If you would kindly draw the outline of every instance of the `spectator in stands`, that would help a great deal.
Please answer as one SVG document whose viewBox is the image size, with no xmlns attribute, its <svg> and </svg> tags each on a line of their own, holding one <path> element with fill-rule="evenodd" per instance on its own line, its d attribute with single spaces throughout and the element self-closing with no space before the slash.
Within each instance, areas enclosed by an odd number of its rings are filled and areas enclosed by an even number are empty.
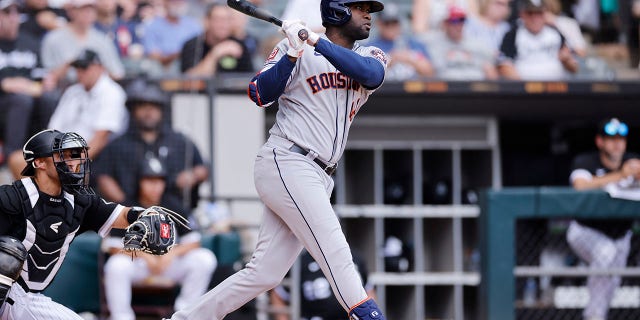
<svg viewBox="0 0 640 320">
<path fill-rule="evenodd" d="M 626 152 L 627 140 L 629 129 L 627 125 L 616 118 L 605 119 L 599 126 L 594 140 L 598 151 L 579 155 L 574 160 L 570 177 L 570 182 L 576 190 L 619 188 L 628 188 L 640 174 L 640 160 L 637 155 Z M 567 240 L 570 246 L 577 256 L 589 264 L 590 268 L 597 269 L 621 268 L 626 265 L 632 235 L 631 228 L 634 221 L 623 219 L 578 219 L 571 222 L 567 232 Z M 609 305 L 615 291 L 619 287 L 621 280 L 620 276 L 594 275 L 588 277 L 587 283 L 589 294 L 589 301 L 583 312 L 584 319 L 595 320 L 602 320 L 607 319 Z"/>
<path fill-rule="evenodd" d="M 402 81 L 413 78 L 420 77 L 429 77 L 433 75 L 433 69 L 425 45 L 410 35 L 403 33 L 403 17 L 398 6 L 393 3 L 388 3 L 376 19 L 378 27 L 378 36 L 370 41 L 369 45 L 377 47 L 387 53 L 391 58 L 385 78 L 391 81 Z"/>
<path fill-rule="evenodd" d="M 86 48 L 70 65 L 76 70 L 78 82 L 65 90 L 49 123 L 49 127 L 64 131 L 73 131 L 85 137 L 92 152 L 90 156 L 93 159 L 100 154 L 109 141 L 126 131 L 128 123 L 128 115 L 125 106 L 126 95 L 122 88 L 108 76 L 102 63 L 102 57 L 96 52 Z"/>
<path fill-rule="evenodd" d="M 629 2 L 614 0 L 598 0 L 599 16 L 599 26 L 593 36 L 593 43 L 613 44 L 622 43 L 624 40 L 623 35 L 624 31 L 622 25 L 622 11 L 626 9 L 621 9 L 619 5 Z"/>
<path fill-rule="evenodd" d="M 631 5 L 631 21 L 630 26 L 629 39 L 628 43 L 630 56 L 630 63 L 632 68 L 640 68 L 640 0 L 634 0 Z"/>
<path fill-rule="evenodd" d="M 442 26 L 442 22 L 448 17 L 448 13 L 451 7 L 457 7 L 462 9 L 471 15 L 476 15 L 478 11 L 478 5 L 477 0 L 413 0 L 412 15 L 412 28 L 415 33 L 423 33 L 440 30 Z"/>
<path fill-rule="evenodd" d="M 209 250 L 200 246 L 201 235 L 195 231 L 191 231 L 177 224 L 178 231 L 177 244 L 166 254 L 161 256 L 144 253 L 138 253 L 133 257 L 129 254 L 122 251 L 123 246 L 122 239 L 124 234 L 123 230 L 112 229 L 110 236 L 103 240 L 104 247 L 108 250 L 109 256 L 104 266 L 104 286 L 106 299 L 112 320 L 136 320 L 135 313 L 131 306 L 132 296 L 132 285 L 137 283 L 156 284 L 181 284 L 180 292 L 174 303 L 174 309 L 179 309 L 196 302 L 198 298 L 206 292 L 213 273 L 217 265 L 216 256 Z M 169 207 L 164 201 L 164 193 L 166 185 L 166 172 L 158 159 L 152 158 L 142 162 L 141 174 L 138 186 L 138 205 L 146 207 L 157 205 Z M 183 209 L 177 212 L 189 212 Z"/>
<path fill-rule="evenodd" d="M 566 39 L 566 43 L 569 48 L 576 56 L 583 57 L 587 56 L 587 44 L 582 34 L 580 27 L 575 19 L 562 14 L 562 6 L 560 0 L 543 0 L 544 5 L 547 9 L 544 13 L 544 17 L 547 25 L 557 28 Z"/>
<path fill-rule="evenodd" d="M 121 20 L 126 21 L 134 21 L 139 22 L 139 19 L 136 19 L 138 12 L 139 7 L 146 3 L 144 0 L 117 0 L 117 8 L 118 16 Z"/>
<path fill-rule="evenodd" d="M 488 46 L 473 39 L 464 36 L 463 30 L 466 19 L 466 14 L 460 7 L 450 7 L 447 18 L 442 22 L 444 31 L 431 33 L 426 39 L 430 56 L 436 72 L 436 77 L 449 80 L 469 80 L 496 79 L 498 76 L 494 63 L 494 56 Z"/>
<path fill-rule="evenodd" d="M 195 19 L 189 16 L 185 15 L 187 8 L 187 4 L 185 0 L 164 0 L 165 16 L 158 16 L 145 27 L 143 40 L 146 56 L 155 61 L 161 66 L 161 72 L 164 74 L 179 74 L 179 62 L 180 52 L 185 42 L 201 32 L 201 27 Z"/>
<path fill-rule="evenodd" d="M 331 288 L 320 267 L 305 249 L 300 256 L 300 281 L 297 285 L 301 294 L 300 309 L 300 317 L 304 320 L 325 320 L 340 319 L 344 318 L 344 310 L 340 305 L 333 294 Z M 290 289 L 280 284 L 270 292 L 270 297 L 271 303 L 276 312 L 274 320 L 288 320 L 292 319 L 287 313 L 278 311 L 284 311 L 290 301 Z M 373 287 L 368 281 L 368 271 L 364 260 L 354 251 L 353 256 L 354 262 L 369 297 L 375 297 L 375 293 Z"/>
<path fill-rule="evenodd" d="M 471 15 L 467 17 L 464 28 L 464 36 L 471 39 L 474 39 L 482 43 L 489 45 L 493 52 L 497 56 L 504 34 L 511 28 L 507 20 L 511 14 L 510 5 L 510 0 L 479 0 L 479 13 L 477 16 Z"/>
<path fill-rule="evenodd" d="M 498 66 L 500 73 L 504 78 L 512 80 L 560 80 L 568 78 L 568 73 L 577 73 L 579 64 L 572 54 L 562 34 L 557 29 L 547 25 L 544 18 L 545 6 L 542 0 L 522 0 L 519 4 L 519 15 L 522 23 L 515 26 L 504 36 L 500 49 L 500 55 L 498 59 Z"/>
<path fill-rule="evenodd" d="M 595 34 L 600 26 L 599 0 L 576 0 L 571 9 L 572 16 L 576 19 L 582 30 L 589 35 L 591 40 Z"/>
<path fill-rule="evenodd" d="M 51 30 L 64 26 L 67 22 L 64 11 L 63 9 L 50 7 L 47 0 L 25 0 L 21 12 L 22 16 L 21 20 L 20 29 L 21 34 L 26 33 L 35 38 L 40 42 L 43 38 L 45 34 Z"/>
<path fill-rule="evenodd" d="M 0 117 L 3 123 L 3 133 L 4 144 L 1 156 L 7 161 L 14 178 L 20 177 L 20 173 L 25 164 L 22 155 L 22 146 L 30 134 L 44 129 L 55 107 L 58 95 L 53 90 L 55 85 L 41 67 L 38 40 L 27 33 L 19 34 L 19 15 L 17 5 L 14 0 L 1 0 L 0 5 Z"/>
<path fill-rule="evenodd" d="M 242 42 L 246 48 L 252 58 L 257 58 L 258 51 L 260 44 L 260 42 L 257 37 L 249 33 L 248 28 L 248 23 L 249 17 L 245 14 L 236 10 L 231 10 L 232 37 Z"/>
<path fill-rule="evenodd" d="M 211 76 L 220 72 L 253 72 L 252 57 L 242 42 L 232 37 L 232 29 L 231 20 L 232 10 L 226 4 L 214 3 L 208 7 L 205 18 L 205 31 L 186 42 L 181 51 L 181 71 L 192 76 Z"/>
<path fill-rule="evenodd" d="M 97 0 L 96 7 L 97 15 L 97 19 L 95 23 L 95 28 L 100 31 L 106 34 L 113 42 L 118 51 L 119 55 L 122 59 L 126 59 L 130 56 L 139 57 L 143 55 L 143 48 L 141 42 L 136 32 L 136 24 L 133 20 L 126 21 L 120 18 L 117 11 L 118 5 L 116 0 Z"/>
<path fill-rule="evenodd" d="M 168 106 L 168 99 L 158 86 L 140 78 L 127 86 L 127 98 L 126 105 L 130 112 L 132 119 L 128 132 L 108 145 L 105 151 L 95 163 L 98 190 L 105 199 L 112 201 L 119 198 L 122 202 L 135 203 L 135 196 L 137 188 L 137 168 L 130 163 L 139 163 L 151 158 L 157 158 L 165 167 L 167 172 L 166 181 L 167 192 L 178 197 L 185 207 L 195 207 L 197 200 L 197 187 L 204 181 L 208 179 L 209 171 L 194 143 L 185 136 L 172 130 L 168 120 L 163 119 L 163 115 Z"/>
<path fill-rule="evenodd" d="M 44 67 L 50 71 L 56 80 L 61 80 L 65 78 L 70 82 L 74 82 L 76 78 L 74 73 L 70 69 L 70 62 L 78 56 L 82 50 L 87 48 L 99 54 L 101 60 L 109 75 L 116 80 L 122 78 L 125 72 L 116 49 L 111 40 L 103 33 L 94 28 L 96 16 L 95 0 L 69 0 L 66 5 L 66 11 L 70 21 L 66 26 L 51 31 L 44 37 L 42 45 L 42 59 Z"/>
</svg>

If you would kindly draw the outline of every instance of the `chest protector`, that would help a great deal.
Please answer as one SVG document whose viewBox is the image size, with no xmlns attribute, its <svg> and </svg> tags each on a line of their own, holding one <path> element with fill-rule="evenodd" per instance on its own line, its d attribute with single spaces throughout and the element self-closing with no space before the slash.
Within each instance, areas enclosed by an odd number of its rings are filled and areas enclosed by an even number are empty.
<svg viewBox="0 0 640 320">
<path fill-rule="evenodd" d="M 23 286 L 26 284 L 31 292 L 38 292 L 44 290 L 49 284 L 59 269 L 65 257 L 71 242 L 80 228 L 84 214 L 84 207 L 75 202 L 74 196 L 66 192 L 60 197 L 52 197 L 40 192 L 30 178 L 26 178 L 13 184 L 19 194 L 22 208 L 26 221 L 24 238 L 23 242 L 28 252 L 27 260 L 25 264 L 26 270 L 22 271 L 19 281 Z"/>
</svg>

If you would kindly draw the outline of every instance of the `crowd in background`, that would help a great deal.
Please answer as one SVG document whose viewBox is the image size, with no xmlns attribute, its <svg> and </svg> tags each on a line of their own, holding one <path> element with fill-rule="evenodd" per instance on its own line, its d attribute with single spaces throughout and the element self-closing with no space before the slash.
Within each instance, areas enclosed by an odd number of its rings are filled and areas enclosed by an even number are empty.
<svg viewBox="0 0 640 320">
<path fill-rule="evenodd" d="M 24 164 L 21 149 L 27 136 L 49 127 L 79 133 L 88 141 L 93 159 L 99 164 L 100 153 L 113 141 L 131 131 L 131 109 L 124 106 L 131 94 L 122 86 L 136 78 L 189 77 L 212 79 L 223 73 L 256 73 L 281 36 L 275 27 L 231 9 L 220 0 L 0 0 L 0 106 L 1 140 L 0 164 L 7 165 L 13 178 L 19 178 Z M 391 57 L 386 78 L 388 82 L 420 78 L 469 81 L 486 80 L 531 80 L 614 79 L 615 74 L 607 64 L 623 61 L 627 71 L 640 78 L 638 67 L 640 0 L 403 0 L 386 2 L 384 11 L 372 15 L 375 26 L 366 44 L 381 48 Z M 255 4 L 287 19 L 301 18 L 313 30 L 323 32 L 319 0 L 252 0 Z M 198 176 L 172 176 L 181 185 L 194 185 L 193 179 L 200 183 L 207 175 L 197 171 Z M 156 147 L 153 157 L 162 160 L 164 149 Z M 114 191 L 117 201 L 122 201 L 123 196 Z M 182 189 L 169 184 L 169 189 Z"/>
<path fill-rule="evenodd" d="M 256 73 L 281 36 L 275 27 L 231 9 L 221 0 L 0 0 L 0 147 L 0 164 L 7 165 L 13 178 L 19 178 L 24 164 L 21 149 L 27 136 L 49 127 L 79 133 L 88 141 L 93 159 L 98 165 L 101 152 L 116 139 L 131 132 L 131 109 L 124 106 L 131 95 L 122 85 L 137 78 L 188 77 L 212 79 L 223 73 Z M 388 82 L 420 78 L 469 81 L 486 80 L 532 80 L 613 79 L 616 75 L 606 63 L 624 61 L 627 70 L 640 77 L 638 69 L 640 0 L 404 0 L 386 2 L 384 11 L 372 15 L 375 26 L 366 44 L 381 48 L 391 57 L 386 78 Z M 255 4 L 287 19 L 301 19 L 313 30 L 323 32 L 319 0 L 252 0 Z M 168 185 L 177 194 L 182 185 L 193 186 L 206 178 L 202 171 L 196 175 L 170 177 L 181 186 Z M 117 189 L 101 187 L 101 192 L 114 195 L 117 202 L 123 200 Z M 166 150 L 156 146 L 152 157 L 162 159 Z"/>
<path fill-rule="evenodd" d="M 388 2 L 385 10 L 373 17 L 376 23 L 370 42 L 380 45 L 392 55 L 395 65 L 390 78 L 401 80 L 417 76 L 453 79 L 516 79 L 512 72 L 502 70 L 506 60 L 511 60 L 518 69 L 519 59 L 534 59 L 525 63 L 544 63 L 548 60 L 573 58 L 578 65 L 589 57 L 622 58 L 630 65 L 638 67 L 638 21 L 640 17 L 640 0 L 535 0 L 531 1 L 503 0 L 405 0 Z M 142 74 L 157 76 L 174 76 L 184 74 L 195 76 L 211 76 L 217 72 L 256 72 L 279 36 L 274 28 L 226 7 L 225 2 L 210 0 L 3 0 L 1 6 L 3 19 L 18 19 L 20 27 L 17 36 L 20 40 L 33 42 L 30 48 L 38 56 L 42 72 L 32 77 L 45 77 L 42 82 L 44 89 L 67 84 L 75 79 L 73 71 L 68 71 L 68 64 L 85 46 L 98 52 L 111 77 L 117 80 Z M 252 0 L 257 4 L 287 19 L 300 18 L 316 31 L 322 31 L 318 0 L 292 1 Z M 544 49 L 554 50 L 545 56 L 534 47 L 520 48 L 515 56 L 512 46 L 503 39 L 512 28 L 525 28 L 535 36 L 529 40 L 546 42 Z M 569 78 L 577 73 L 591 71 L 581 70 L 576 64 L 563 72 L 531 76 L 555 79 Z M 560 32 L 561 42 L 555 43 L 553 32 L 549 28 Z M 603 44 L 622 44 L 625 50 L 617 46 L 599 46 Z M 529 78 L 526 71 L 517 78 Z M 583 70 L 594 67 L 583 63 Z M 1 48 L 5 56 L 12 51 Z M 464 66 L 468 70 L 451 72 Z M 308 10 L 317 4 L 318 10 Z M 1 68 L 12 66 L 6 62 Z"/>
</svg>

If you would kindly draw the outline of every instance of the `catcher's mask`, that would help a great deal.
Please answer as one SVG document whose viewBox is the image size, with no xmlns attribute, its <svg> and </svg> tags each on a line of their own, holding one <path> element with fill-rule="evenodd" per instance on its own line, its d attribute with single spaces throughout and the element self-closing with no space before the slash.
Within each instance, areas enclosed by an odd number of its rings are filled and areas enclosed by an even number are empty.
<svg viewBox="0 0 640 320">
<path fill-rule="evenodd" d="M 88 146 L 85 140 L 79 135 L 73 132 L 63 133 L 57 130 L 48 129 L 40 132 L 29 139 L 23 148 L 23 154 L 27 164 L 21 175 L 26 176 L 35 176 L 35 170 L 33 166 L 33 162 L 36 158 L 51 157 L 55 166 L 61 184 L 64 190 L 71 193 L 82 194 L 94 194 L 94 191 L 89 187 L 90 165 L 90 161 L 88 153 Z"/>
</svg>

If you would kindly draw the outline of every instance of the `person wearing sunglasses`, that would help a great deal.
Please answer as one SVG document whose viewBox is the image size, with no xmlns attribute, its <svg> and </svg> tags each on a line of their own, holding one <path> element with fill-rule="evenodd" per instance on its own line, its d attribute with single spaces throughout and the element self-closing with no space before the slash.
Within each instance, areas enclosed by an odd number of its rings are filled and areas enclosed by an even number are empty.
<svg viewBox="0 0 640 320">
<path fill-rule="evenodd" d="M 628 188 L 634 186 L 634 180 L 640 178 L 640 161 L 637 155 L 626 151 L 629 128 L 625 123 L 616 118 L 610 118 L 602 121 L 599 125 L 595 140 L 597 151 L 578 155 L 574 160 L 570 177 L 570 181 L 575 190 L 606 189 L 611 187 Z M 570 223 L 566 236 L 568 243 L 575 254 L 592 268 L 599 269 L 623 268 L 626 264 L 631 242 L 633 220 L 627 219 L 574 219 Z M 595 320 L 606 320 L 610 302 L 616 289 L 621 283 L 621 276 L 594 275 L 588 277 L 587 284 L 589 295 L 589 301 L 583 312 L 584 319 Z"/>
</svg>

